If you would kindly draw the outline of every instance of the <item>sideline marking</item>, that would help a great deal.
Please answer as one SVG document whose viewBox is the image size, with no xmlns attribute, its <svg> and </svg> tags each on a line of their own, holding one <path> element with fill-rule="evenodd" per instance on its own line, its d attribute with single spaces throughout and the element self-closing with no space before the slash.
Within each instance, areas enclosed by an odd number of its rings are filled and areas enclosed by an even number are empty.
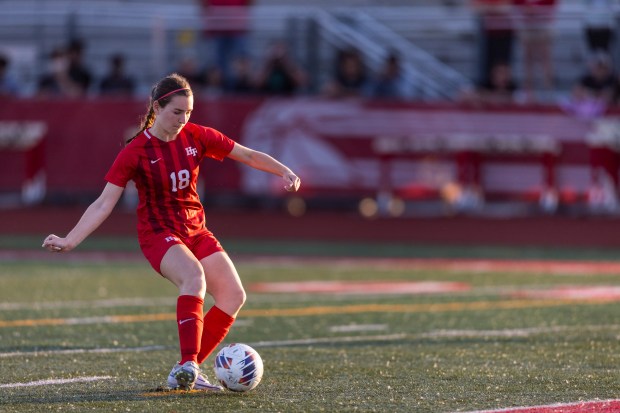
<svg viewBox="0 0 620 413">
<path fill-rule="evenodd" d="M 542 273 L 554 275 L 620 275 L 620 261 L 557 260 L 542 260 L 530 259 L 516 260 L 506 259 L 420 258 L 375 258 L 353 257 L 319 257 L 287 256 L 278 257 L 250 256 L 240 257 L 240 262 L 273 266 L 299 265 L 304 263 L 328 265 L 332 267 L 338 266 L 346 268 L 368 267 L 379 268 L 423 270 L 439 270 L 459 273 L 470 272 L 478 273 L 497 272 L 530 273 Z"/>
<path fill-rule="evenodd" d="M 589 299 L 581 300 L 522 300 L 463 302 L 418 304 L 368 304 L 337 306 L 321 306 L 281 309 L 266 309 L 242 310 L 239 318 L 266 317 L 284 317 L 347 314 L 397 312 L 404 313 L 448 312 L 461 311 L 479 311 L 555 307 L 569 305 L 596 305 L 609 304 L 610 301 Z M 28 327 L 62 325 L 109 324 L 176 320 L 176 313 L 160 313 L 158 314 L 123 315 L 76 318 L 57 318 L 13 320 L 0 320 L 0 328 L 17 327 Z"/>
<path fill-rule="evenodd" d="M 370 281 L 311 281 L 289 282 L 276 282 L 254 283 L 249 285 L 249 290 L 254 292 L 283 293 L 320 293 L 345 295 L 354 294 L 426 294 L 456 292 L 468 291 L 472 289 L 468 283 L 458 282 L 420 281 Z"/>
<path fill-rule="evenodd" d="M 512 293 L 512 296 L 520 298 L 536 298 L 573 299 L 595 299 L 612 301 L 616 301 L 620 299 L 620 286 L 609 285 L 587 286 L 561 285 L 546 289 L 537 289 L 517 291 Z"/>
<path fill-rule="evenodd" d="M 72 383 L 89 382 L 104 380 L 109 380 L 114 378 L 110 376 L 90 376 L 88 377 L 81 377 L 69 379 L 52 379 L 42 380 L 24 383 L 18 383 L 0 384 L 0 388 L 15 388 L 22 387 L 41 386 Z"/>
<path fill-rule="evenodd" d="M 570 403 L 562 403 L 547 405 L 542 405 L 527 407 L 517 407 L 492 410 L 481 410 L 466 412 L 464 413 L 588 413 L 612 413 L 620 411 L 620 398 L 600 401 L 596 400 L 592 401 L 586 401 Z"/>
</svg>

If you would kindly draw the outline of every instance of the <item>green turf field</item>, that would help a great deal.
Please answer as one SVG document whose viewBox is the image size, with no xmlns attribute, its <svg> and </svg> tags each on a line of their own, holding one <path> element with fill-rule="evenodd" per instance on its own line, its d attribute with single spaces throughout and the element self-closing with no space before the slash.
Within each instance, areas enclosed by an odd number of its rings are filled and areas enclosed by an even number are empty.
<svg viewBox="0 0 620 413">
<path fill-rule="evenodd" d="M 178 356 L 175 317 L 176 290 L 152 271 L 144 261 L 97 263 L 75 259 L 68 261 L 7 261 L 0 264 L 0 412 L 90 411 L 116 412 L 452 412 L 616 398 L 620 395 L 619 301 L 620 274 L 550 274 L 513 271 L 503 272 L 422 269 L 410 264 L 366 261 L 246 259 L 240 254 L 235 260 L 248 292 L 248 301 L 226 341 L 252 344 L 264 359 L 265 375 L 257 390 L 243 394 L 174 393 L 158 391 Z M 395 282 L 425 282 L 414 286 L 439 288 L 434 293 L 382 293 L 380 283 L 366 289 L 372 293 L 255 292 L 256 284 L 308 281 Z M 560 287 L 561 291 L 593 292 L 576 298 L 550 293 Z M 213 378 L 210 358 L 202 368 Z M 458 286 L 455 291 L 441 291 L 445 286 Z"/>
</svg>

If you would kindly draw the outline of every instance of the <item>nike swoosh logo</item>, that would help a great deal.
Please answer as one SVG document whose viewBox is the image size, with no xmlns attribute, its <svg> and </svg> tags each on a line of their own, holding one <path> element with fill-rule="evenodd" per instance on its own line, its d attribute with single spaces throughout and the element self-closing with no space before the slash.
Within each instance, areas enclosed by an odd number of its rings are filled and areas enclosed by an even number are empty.
<svg viewBox="0 0 620 413">
<path fill-rule="evenodd" d="M 159 159 L 149 161 L 152 163 L 150 164 L 154 164 L 161 160 L 161 158 L 157 158 Z"/>
<path fill-rule="evenodd" d="M 181 325 L 185 323 L 186 322 L 191 321 L 196 319 L 194 318 L 190 318 L 188 319 L 181 320 L 177 323 L 179 323 L 179 325 Z"/>
</svg>

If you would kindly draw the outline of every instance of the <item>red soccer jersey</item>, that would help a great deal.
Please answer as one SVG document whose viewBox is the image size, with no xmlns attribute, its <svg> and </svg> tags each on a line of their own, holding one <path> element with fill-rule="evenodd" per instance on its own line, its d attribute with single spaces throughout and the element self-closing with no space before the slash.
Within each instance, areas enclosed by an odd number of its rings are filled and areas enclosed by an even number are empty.
<svg viewBox="0 0 620 413">
<path fill-rule="evenodd" d="M 139 203 L 137 210 L 139 236 L 166 231 L 171 231 L 183 237 L 190 236 L 205 228 L 204 211 L 196 189 L 200 162 L 206 157 L 222 161 L 234 147 L 234 141 L 216 130 L 188 122 L 174 141 L 166 142 L 155 137 L 146 130 L 121 150 L 105 178 L 108 182 L 124 188 L 129 180 L 133 180 L 138 191 Z"/>
</svg>

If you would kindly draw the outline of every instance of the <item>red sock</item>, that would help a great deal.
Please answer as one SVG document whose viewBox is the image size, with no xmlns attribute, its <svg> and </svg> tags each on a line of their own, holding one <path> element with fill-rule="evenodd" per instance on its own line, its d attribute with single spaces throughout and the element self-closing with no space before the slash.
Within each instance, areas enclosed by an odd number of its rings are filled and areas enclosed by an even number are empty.
<svg viewBox="0 0 620 413">
<path fill-rule="evenodd" d="M 199 297 L 188 295 L 180 295 L 177 301 L 177 323 L 181 354 L 181 359 L 180 364 L 190 361 L 197 362 L 197 356 L 200 350 L 200 344 L 203 328 L 203 306 L 204 300 Z"/>
<path fill-rule="evenodd" d="M 204 317 L 204 326 L 201 343 L 200 351 L 197 358 L 199 364 L 203 363 L 216 347 L 221 343 L 228 333 L 235 319 L 221 310 L 217 307 L 213 306 Z"/>
</svg>

